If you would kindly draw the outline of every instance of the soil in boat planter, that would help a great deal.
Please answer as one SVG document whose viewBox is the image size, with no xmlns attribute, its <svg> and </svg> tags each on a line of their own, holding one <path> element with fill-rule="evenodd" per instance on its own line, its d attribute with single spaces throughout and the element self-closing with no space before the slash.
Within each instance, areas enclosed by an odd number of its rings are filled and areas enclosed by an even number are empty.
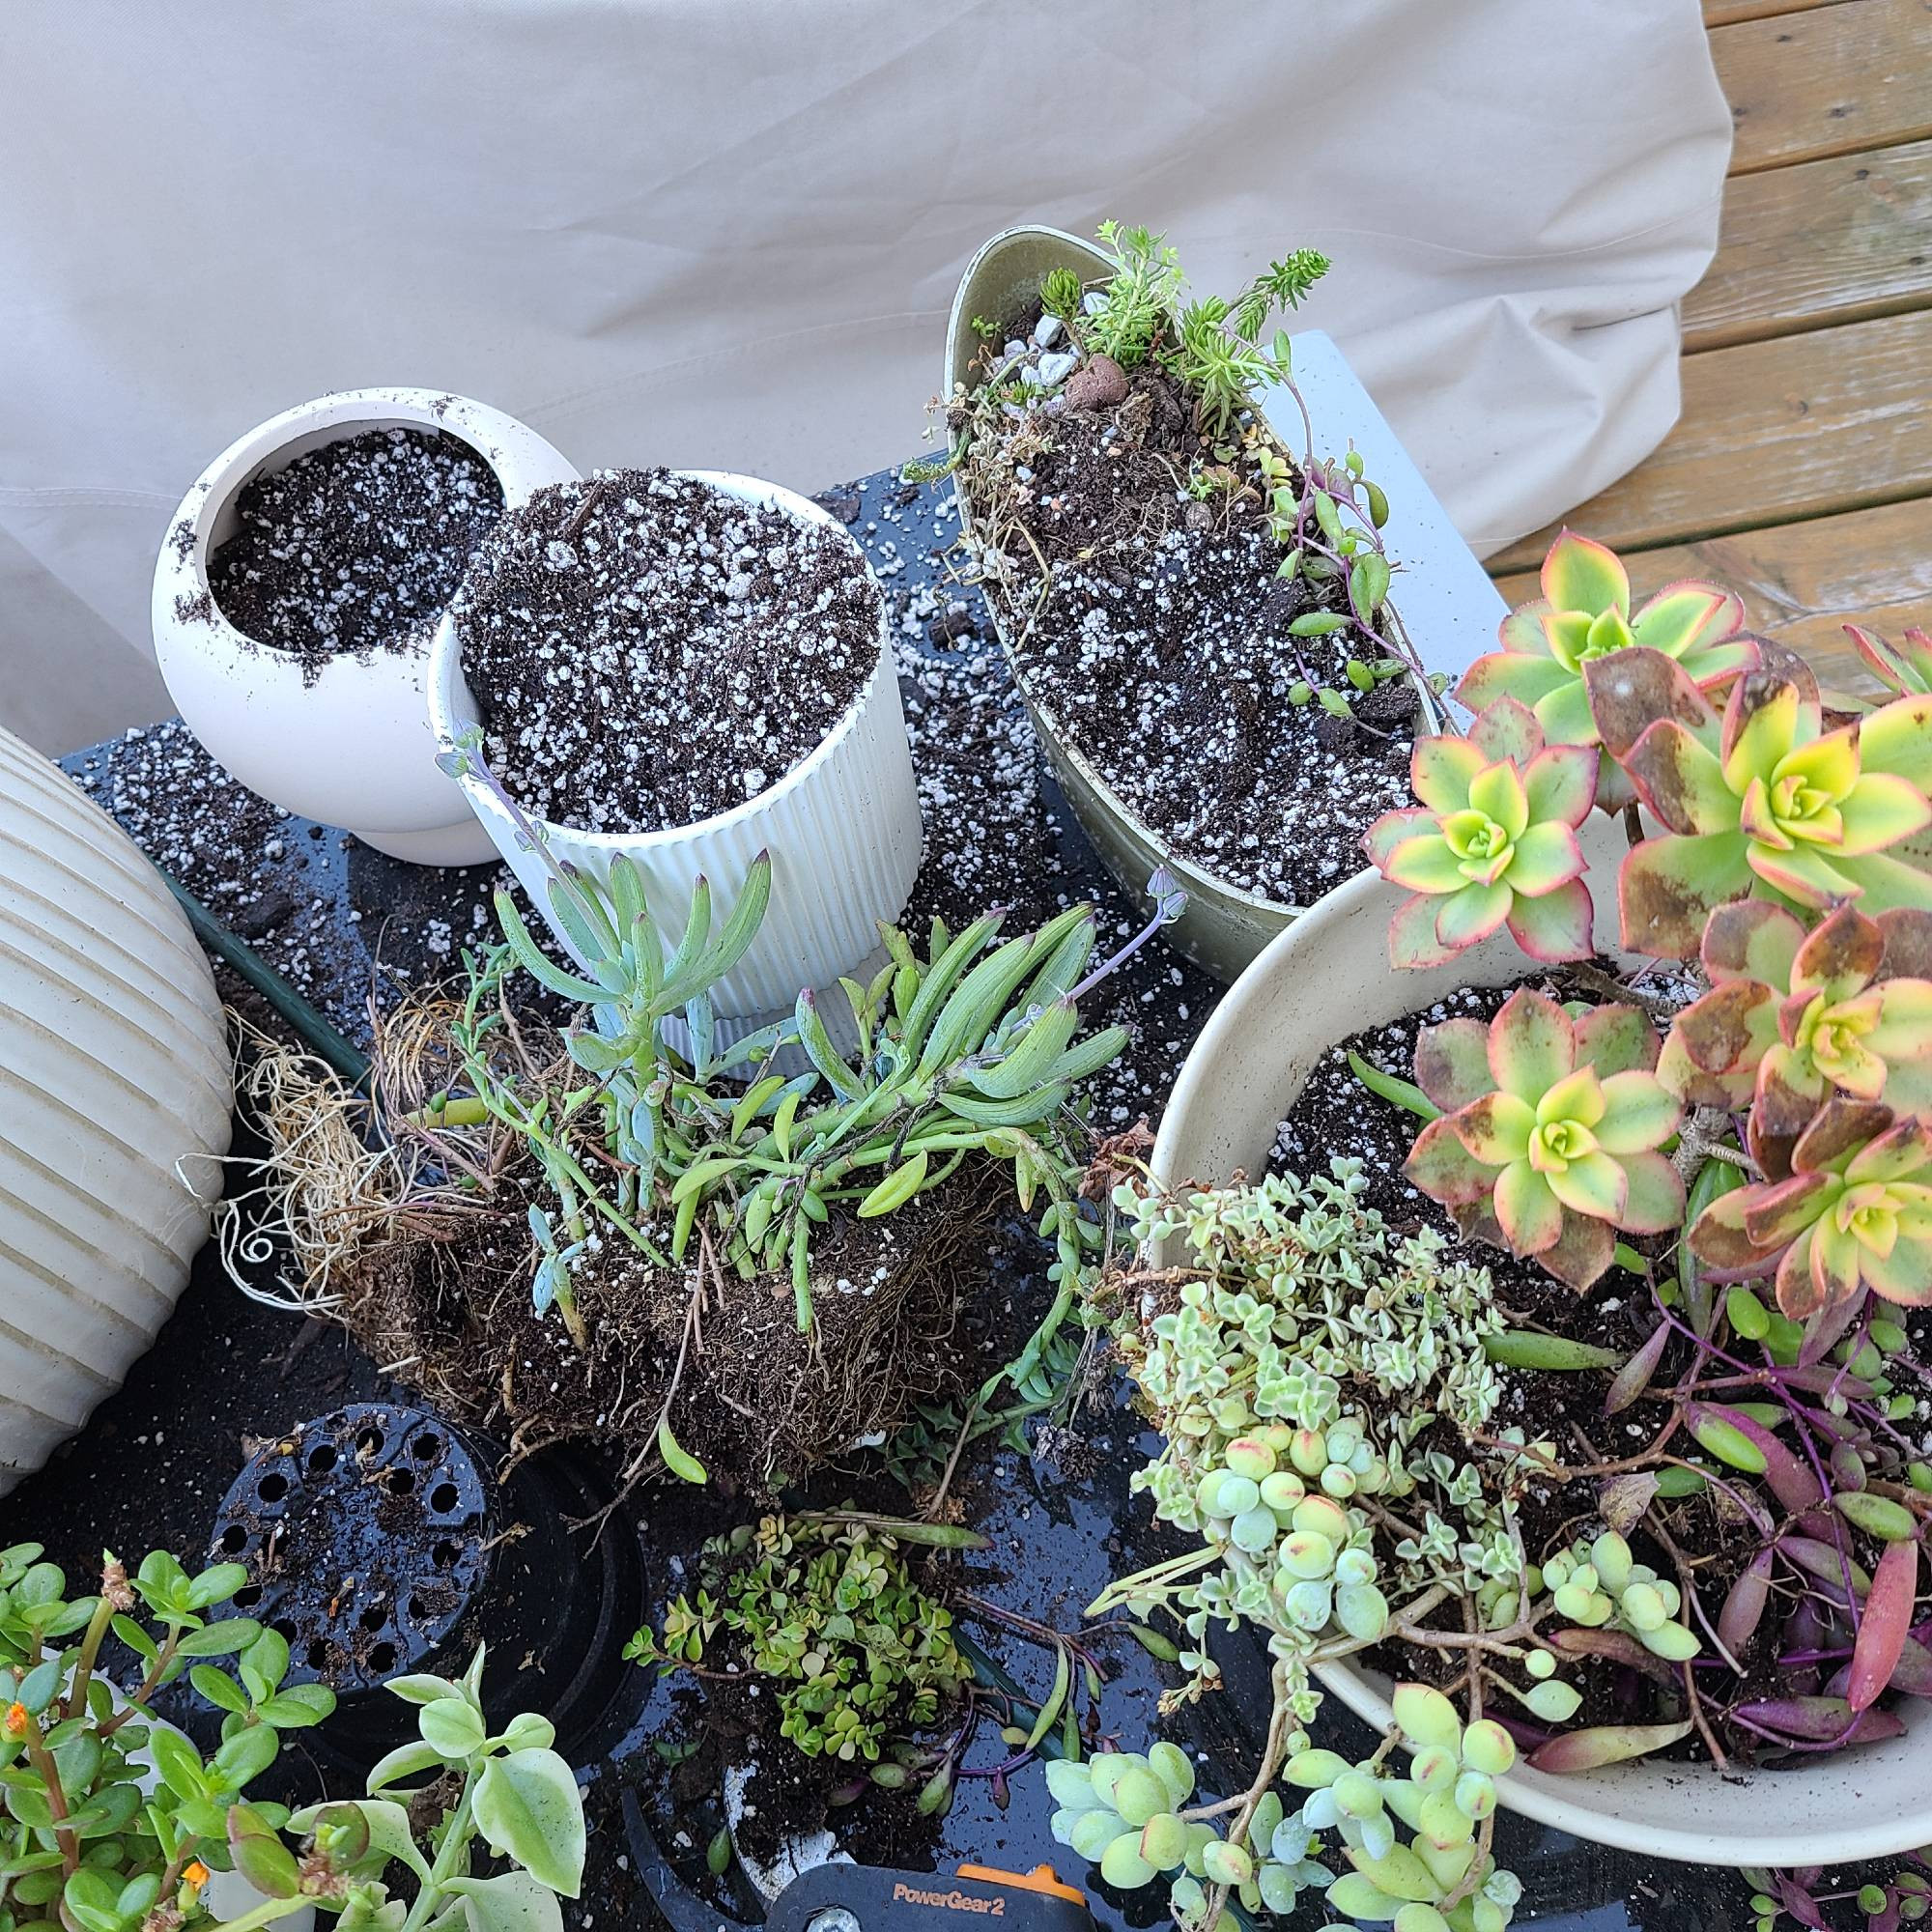
<svg viewBox="0 0 1932 1932">
<path fill-rule="evenodd" d="M 325 446 L 246 484 L 236 498 L 240 526 L 210 557 L 209 580 L 213 602 L 236 629 L 257 643 L 295 655 L 311 684 L 335 655 L 420 649 L 455 592 L 473 550 L 502 514 L 503 494 L 492 469 L 461 440 L 442 432 L 393 428 L 369 431 Z"/>
<path fill-rule="evenodd" d="M 1136 814 L 1182 854 L 1229 884 L 1285 904 L 1307 905 L 1361 867 L 1360 834 L 1380 812 L 1409 803 L 1407 773 L 1418 711 L 1413 688 L 1400 677 L 1354 700 L 1354 719 L 1332 715 L 1295 688 L 1350 692 L 1347 662 L 1378 663 L 1384 653 L 1354 625 L 1314 639 L 1290 636 L 1291 622 L 1321 610 L 1349 614 L 1346 587 L 1277 578 L 1288 551 L 1272 537 L 1260 477 L 1197 497 L 1187 486 L 1220 466 L 1176 379 L 1151 366 L 1121 376 L 1111 384 L 1083 383 L 1083 369 L 1062 394 L 1006 415 L 997 451 L 976 456 L 965 479 L 980 538 L 1002 552 L 1010 577 L 987 589 L 1001 603 L 1022 683 Z"/>
<path fill-rule="evenodd" d="M 1487 1267 L 1511 1326 L 1535 1328 L 1611 1350 L 1626 1360 L 1643 1345 L 1658 1321 L 1651 1290 L 1641 1277 L 1616 1265 L 1582 1294 L 1486 1241 L 1460 1240 L 1446 1209 L 1408 1183 L 1402 1171 L 1421 1122 L 1359 1086 L 1347 1061 L 1350 1050 L 1383 1072 L 1411 1081 L 1417 1035 L 1454 1016 L 1491 1020 L 1516 987 L 1464 989 L 1413 1014 L 1335 1044 L 1321 1058 L 1281 1127 L 1268 1164 L 1272 1173 L 1325 1174 L 1331 1154 L 1361 1161 L 1366 1200 L 1399 1236 L 1426 1225 L 1449 1237 L 1445 1259 Z M 1611 1463 L 1640 1455 L 1669 1421 L 1669 1404 L 1647 1396 L 1606 1414 L 1611 1370 L 1551 1372 L 1500 1368 L 1504 1394 L 1492 1429 L 1522 1428 L 1528 1440 L 1551 1442 L 1566 1464 Z M 1764 1545 L 1750 1523 L 1710 1489 L 1676 1499 L 1658 1498 L 1634 1524 L 1620 1523 L 1636 1558 L 1669 1578 L 1678 1573 L 1653 1526 L 1661 1519 L 1677 1548 L 1695 1562 L 1701 1599 L 1714 1620 L 1732 1584 Z M 1830 1662 L 1804 1680 L 1776 1667 L 1781 1616 L 1773 1614 L 1739 1650 L 1742 1677 L 1709 1663 L 1699 1668 L 1705 1712 L 1732 1763 L 1745 1767 L 1779 1753 L 1724 1715 L 1740 1703 L 1824 1692 Z M 1593 1725 L 1677 1721 L 1686 1714 L 1668 1667 L 1652 1676 L 1608 1661 L 1564 1659 L 1560 1674 L 1583 1699 L 1563 1732 Z M 1532 1561 L 1605 1528 L 1604 1486 L 1592 1475 L 1562 1482 L 1530 1479 L 1517 1499 L 1518 1521 Z M 1365 1665 L 1387 1676 L 1453 1686 L 1463 1671 L 1463 1654 L 1395 1641 L 1365 1653 Z M 1600 1004 L 1611 962 L 1599 961 L 1579 977 L 1560 967 L 1518 981 L 1559 1001 Z M 1923 1314 L 1883 1307 L 1906 1328 L 1917 1376 L 1932 1361 L 1932 1324 Z M 1675 1236 L 1621 1237 L 1656 1264 L 1661 1280 L 1676 1271 Z M 1650 1379 L 1656 1389 L 1675 1385 L 1690 1362 L 1689 1345 L 1673 1339 Z M 1703 1762 L 1711 1753 L 1699 1728 L 1654 1757 Z M 1847 1528 L 1852 1555 L 1869 1572 L 1885 1546 Z M 1698 990 L 1686 979 L 1648 982 L 1666 1001 L 1687 1002 Z M 1467 1452 L 1438 1422 L 1415 1445 Z M 1690 1435 L 1680 1432 L 1668 1454 L 1709 1462 Z M 1453 1601 L 1428 1622 L 1460 1630 L 1460 1610 Z M 1902 1425 L 1917 1439 L 1926 1435 L 1923 1414 Z M 1520 1720 L 1526 1714 L 1505 1700 L 1499 1715 Z"/>
<path fill-rule="evenodd" d="M 455 608 L 464 674 L 480 708 L 488 764 L 528 812 L 594 832 L 637 833 L 693 824 L 768 790 L 818 747 L 856 701 L 879 661 L 880 595 L 846 534 L 746 502 L 704 483 L 658 469 L 605 471 L 586 484 L 554 485 L 503 519 L 481 552 Z"/>
</svg>

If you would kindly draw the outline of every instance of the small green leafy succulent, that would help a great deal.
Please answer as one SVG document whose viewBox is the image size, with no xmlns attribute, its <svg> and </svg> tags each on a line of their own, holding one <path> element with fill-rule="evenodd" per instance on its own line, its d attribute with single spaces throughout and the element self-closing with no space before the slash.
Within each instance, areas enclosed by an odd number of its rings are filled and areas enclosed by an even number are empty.
<svg viewBox="0 0 1932 1932">
<path fill-rule="evenodd" d="M 0 1868 L 5 1922 L 19 1932 L 135 1932 L 155 1913 L 174 1926 L 213 1920 L 203 1891 L 211 1875 L 231 1868 L 232 1818 L 240 1811 L 270 1835 L 288 1814 L 278 1806 L 239 1807 L 242 1791 L 274 1762 L 282 1731 L 311 1726 L 332 1712 L 335 1697 L 322 1685 L 284 1686 L 290 1652 L 282 1636 L 245 1617 L 211 1617 L 248 1578 L 240 1564 L 217 1564 L 191 1577 L 167 1552 L 149 1553 L 131 1577 L 112 1555 L 104 1557 L 99 1595 L 69 1600 L 63 1572 L 28 1543 L 0 1552 L 0 1775 L 6 1780 L 7 1818 L 0 1822 Z M 222 1714 L 220 1742 L 206 1760 L 182 1733 L 151 1717 L 154 1693 L 185 1674 L 203 1699 Z M 112 1632 L 142 1663 L 141 1679 L 124 1695 L 99 1674 L 101 1646 Z M 212 1662 L 234 1658 L 232 1672 Z"/>
<path fill-rule="evenodd" d="M 1419 739 L 1411 756 L 1411 785 L 1422 806 L 1385 813 L 1364 835 L 1363 847 L 1371 863 L 1391 882 L 1414 894 L 1390 922 L 1388 953 L 1397 968 L 1441 964 L 1504 924 L 1527 954 L 1548 961 L 1582 959 L 1592 954 L 1593 907 L 1576 831 L 1592 809 L 1596 790 L 1596 754 L 1584 747 L 1547 746 L 1534 715 L 1514 698 L 1501 698 L 1482 715 L 1467 735 Z"/>
<path fill-rule="evenodd" d="M 1660 1043 L 1643 1011 L 1625 1005 L 1605 1006 L 1576 1018 L 1539 992 L 1524 988 L 1513 993 L 1493 1021 L 1453 1020 L 1423 1031 L 1416 1049 L 1416 1081 L 1443 1116 L 1424 1126 L 1405 1170 L 1418 1187 L 1456 1211 L 1466 1232 L 1501 1241 L 1579 1291 L 1597 1280 L 1614 1259 L 1614 1232 L 1667 1233 L 1682 1225 L 1685 1184 L 1660 1149 L 1676 1131 L 1683 1106 L 1654 1074 Z"/>
<path fill-rule="evenodd" d="M 1899 696 L 1932 695 L 1932 636 L 1922 627 L 1906 627 L 1898 643 L 1893 644 L 1864 627 L 1848 623 L 1844 628 L 1863 661 L 1882 684 Z"/>
<path fill-rule="evenodd" d="M 237 1866 L 267 1900 L 225 1931 L 243 1932 L 310 1906 L 336 1916 L 341 1932 L 563 1932 L 559 1898 L 581 1895 L 586 1833 L 576 1776 L 554 1747 L 554 1728 L 534 1712 L 515 1715 L 500 1733 L 491 1734 L 479 1695 L 486 1652 L 481 1645 L 460 1681 L 421 1673 L 392 1679 L 385 1688 L 417 1709 L 418 1739 L 388 1753 L 369 1774 L 367 1798 L 313 1805 L 288 1821 L 290 1831 L 308 1834 L 298 1856 L 258 1818 L 231 1812 L 229 1834 Z M 417 1822 L 426 1800 L 447 1779 L 456 1795 L 434 1831 Z M 510 1868 L 478 1877 L 473 1868 L 476 1840 Z M 410 1897 L 391 1896 L 386 1876 L 391 1863 L 407 1868 Z M 398 1790 L 404 1780 L 428 1775 L 429 1784 Z"/>
<path fill-rule="evenodd" d="M 1476 713 L 1506 697 L 1532 707 L 1546 741 L 1553 745 L 1596 745 L 1600 738 L 1583 681 L 1586 665 L 1633 646 L 1654 649 L 1673 660 L 1699 689 L 1715 688 L 1758 661 L 1756 641 L 1739 635 L 1745 611 L 1735 594 L 1710 584 L 1688 581 L 1668 585 L 1633 613 L 1630 582 L 1623 564 L 1609 549 L 1565 528 L 1553 542 L 1542 567 L 1542 597 L 1514 609 L 1501 624 L 1501 650 L 1475 660 L 1456 691 L 1457 699 Z"/>
<path fill-rule="evenodd" d="M 1667 830 L 1635 845 L 1622 863 L 1619 890 L 1624 943 L 1666 958 L 1694 956 L 1709 914 L 1719 905 L 1747 895 L 1816 912 L 1854 897 L 1868 914 L 1902 905 L 1932 909 L 1932 874 L 1887 851 L 1932 824 L 1932 696 L 1902 696 L 1840 729 L 1825 731 L 1817 690 L 1804 672 L 1747 671 L 1736 679 L 1721 718 L 1680 666 L 1657 651 L 1635 647 L 1588 664 L 1585 673 L 1593 711 L 1606 750 L 1629 774 L 1642 802 Z"/>
<path fill-rule="evenodd" d="M 911 1540 L 973 1548 L 983 1539 L 920 1524 L 838 1515 L 762 1518 L 705 1544 L 696 1598 L 680 1597 L 666 1607 L 662 1637 L 644 1627 L 625 1645 L 625 1657 L 668 1670 L 704 1663 L 777 1683 L 782 1733 L 805 1754 L 876 1766 L 895 1732 L 930 1725 L 970 1681 L 971 1669 L 954 1644 L 951 1609 L 917 1581 L 900 1545 Z"/>
</svg>

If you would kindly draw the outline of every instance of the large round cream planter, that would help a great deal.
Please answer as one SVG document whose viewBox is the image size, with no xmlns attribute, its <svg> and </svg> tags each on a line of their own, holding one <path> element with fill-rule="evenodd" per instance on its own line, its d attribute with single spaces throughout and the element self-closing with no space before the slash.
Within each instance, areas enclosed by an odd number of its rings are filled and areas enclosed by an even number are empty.
<svg viewBox="0 0 1932 1932">
<path fill-rule="evenodd" d="M 237 780 L 292 813 L 351 831 L 376 849 L 402 860 L 440 865 L 478 864 L 495 856 L 491 839 L 437 766 L 424 692 L 431 647 L 427 637 L 412 648 L 336 656 L 308 683 L 295 655 L 254 643 L 228 622 L 209 593 L 208 558 L 238 526 L 237 497 L 247 483 L 323 446 L 365 432 L 399 427 L 440 431 L 469 444 L 489 465 L 512 509 L 544 486 L 577 480 L 577 470 L 555 449 L 516 418 L 475 401 L 427 389 L 379 388 L 333 393 L 294 407 L 244 434 L 213 460 L 188 491 L 161 547 L 153 582 L 152 629 L 159 668 L 183 719 L 213 756 Z"/>
<path fill-rule="evenodd" d="M 163 882 L 128 838 L 43 758 L 0 729 L 0 1494 L 36 1467 L 115 1390 L 171 1314 L 204 1236 L 231 1127 L 230 1065 L 222 1012 L 208 964 Z"/>
<path fill-rule="evenodd" d="M 1502 985 L 1535 971 L 1504 932 L 1439 968 L 1398 973 L 1387 961 L 1388 919 L 1408 895 L 1367 872 L 1329 895 L 1273 940 L 1222 999 L 1181 1070 L 1158 1134 L 1151 1169 L 1161 1184 L 1217 1184 L 1264 1172 L 1278 1125 L 1327 1047 L 1365 1029 L 1391 1022 L 1466 985 Z M 1526 1816 L 1582 1838 L 1654 1856 L 1705 1863 L 1773 1866 L 1829 1865 L 1890 1856 L 1923 1844 L 1932 1833 L 1932 1703 L 1903 1698 L 1904 1736 L 1792 1768 L 1720 1776 L 1704 1766 L 1642 1761 L 1562 1777 L 1521 1766 L 1499 1782 L 1503 1803 Z M 1616 946 L 1615 866 L 1626 845 L 1620 829 L 1598 815 L 1584 829 L 1600 949 Z M 1378 1729 L 1391 1723 L 1388 1679 L 1338 1662 L 1321 1670 L 1325 1689 Z M 1151 1254 L 1156 1266 L 1179 1262 L 1179 1241 L 1170 1239 Z"/>
</svg>

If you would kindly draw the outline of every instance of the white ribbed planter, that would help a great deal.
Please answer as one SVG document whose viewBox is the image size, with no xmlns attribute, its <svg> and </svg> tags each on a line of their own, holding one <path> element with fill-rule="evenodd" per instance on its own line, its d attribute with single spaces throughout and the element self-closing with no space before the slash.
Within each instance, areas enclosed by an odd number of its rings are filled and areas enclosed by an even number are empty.
<svg viewBox="0 0 1932 1932">
<path fill-rule="evenodd" d="M 208 965 L 164 884 L 128 838 L 43 758 L 0 729 L 0 1494 L 36 1467 L 115 1389 L 171 1314 L 209 1221 L 188 1181 L 212 1200 L 219 1187 L 213 1160 L 228 1148 L 231 1105 L 230 1065 L 222 1012 Z"/>
<path fill-rule="evenodd" d="M 213 756 L 242 782 L 290 812 L 352 832 L 377 849 L 400 859 L 439 865 L 476 864 L 492 857 L 493 846 L 436 765 L 424 694 L 430 648 L 337 655 L 309 685 L 295 655 L 246 639 L 209 599 L 208 557 L 237 528 L 236 497 L 246 483 L 329 443 L 374 429 L 411 427 L 443 432 L 469 445 L 492 469 L 511 508 L 544 486 L 577 479 L 575 468 L 536 433 L 503 412 L 465 398 L 412 387 L 339 392 L 298 405 L 243 435 L 210 465 L 187 493 L 161 547 L 153 583 L 152 628 L 159 668 L 182 717 Z M 185 523 L 192 538 L 176 540 Z"/>
<path fill-rule="evenodd" d="M 605 880 L 613 855 L 624 852 L 641 868 L 652 915 L 674 939 L 683 926 L 698 876 L 710 881 L 721 920 L 759 851 L 769 852 L 773 872 L 770 908 L 754 944 L 712 995 L 720 1020 L 757 1024 L 792 1008 L 802 988 L 830 989 L 881 951 L 877 923 L 896 921 L 906 902 L 922 858 L 922 825 L 917 788 L 882 599 L 878 663 L 864 692 L 817 748 L 776 783 L 746 803 L 688 826 L 641 834 L 598 834 L 543 822 L 551 853 Z M 477 705 L 463 676 L 455 627 L 445 616 L 433 644 L 429 697 L 432 724 L 443 747 L 478 721 Z M 486 786 L 466 776 L 463 790 L 500 853 L 548 918 L 549 874 L 540 856 L 519 845 L 516 825 Z M 780 486 L 723 472 L 680 472 L 742 499 L 833 529 L 864 560 L 844 527 L 816 505 Z"/>
<path fill-rule="evenodd" d="M 1392 1022 L 1463 987 L 1503 985 L 1535 970 L 1504 931 L 1439 968 L 1399 972 L 1387 963 L 1388 918 L 1409 895 L 1366 872 L 1322 898 L 1268 946 L 1223 998 L 1184 1064 L 1162 1122 L 1151 1166 L 1158 1183 L 1216 1185 L 1264 1172 L 1278 1124 L 1327 1047 L 1365 1029 Z M 1786 1769 L 1720 1776 L 1707 1767 L 1640 1760 L 1592 1773 L 1557 1776 L 1521 1766 L 1498 1782 L 1502 1801 L 1515 1811 L 1579 1837 L 1655 1857 L 1716 1864 L 1804 1866 L 1889 1857 L 1926 1842 L 1932 1770 L 1932 1703 L 1908 1697 L 1898 1702 L 1907 1735 Z M 1598 813 L 1582 829 L 1601 949 L 1613 952 L 1618 939 L 1614 867 L 1626 844 L 1621 829 Z M 1390 1725 L 1389 1679 L 1335 1662 L 1320 1672 L 1324 1687 L 1378 1729 Z M 1153 1265 L 1179 1263 L 1180 1239 L 1153 1244 Z"/>
</svg>

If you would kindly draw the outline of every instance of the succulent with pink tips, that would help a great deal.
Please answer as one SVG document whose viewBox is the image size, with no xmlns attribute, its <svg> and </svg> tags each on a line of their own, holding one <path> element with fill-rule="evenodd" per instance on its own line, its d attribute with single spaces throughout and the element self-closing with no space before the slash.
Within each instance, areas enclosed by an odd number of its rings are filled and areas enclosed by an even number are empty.
<svg viewBox="0 0 1932 1932">
<path fill-rule="evenodd" d="M 1442 1116 L 1425 1127 L 1412 1148 L 1405 1172 L 1421 1190 L 1449 1207 L 1465 1234 L 1495 1240 L 1580 1291 L 1611 1265 L 1617 1232 L 1666 1233 L 1682 1225 L 1686 1198 L 1682 1179 L 1659 1149 L 1678 1128 L 1682 1105 L 1655 1076 L 1660 1041 L 1645 1015 L 1633 1006 L 1605 1006 L 1576 1019 L 1545 995 L 1522 988 L 1512 995 L 1492 1023 L 1456 1019 L 1424 1031 L 1417 1043 L 1414 1077 Z"/>
<path fill-rule="evenodd" d="M 1716 585 L 1689 581 L 1669 584 L 1632 614 L 1629 576 L 1611 550 L 1565 528 L 1550 547 L 1541 570 L 1542 597 L 1512 610 L 1499 630 L 1502 649 L 1475 660 L 1455 694 L 1459 701 L 1477 712 L 1507 696 L 1531 706 L 1548 744 L 1597 745 L 1600 737 L 1582 679 L 1585 665 L 1633 645 L 1655 649 L 1676 661 L 1698 687 L 1711 689 L 1759 661 L 1756 640 L 1740 634 L 1745 614 L 1741 599 Z M 1605 761 L 1606 806 L 1628 797 Z"/>
<path fill-rule="evenodd" d="M 1750 899 L 1718 907 L 1705 928 L 1700 956 L 1713 989 L 1678 1014 L 1660 1059 L 1659 1076 L 1689 1103 L 1734 1109 L 1750 1105 L 1752 1144 L 1795 1139 L 1833 1092 L 1889 1104 L 1898 1116 L 1932 1112 L 1932 912 L 1898 908 L 1870 919 L 1848 902 L 1808 934 L 1797 916 L 1765 900 Z"/>
<path fill-rule="evenodd" d="M 1932 1304 L 1932 1120 L 1899 1119 L 1882 1103 L 1839 1096 L 1830 1099 L 1801 1134 L 1792 1151 L 1788 1179 L 1757 1182 L 1719 1197 L 1697 1219 L 1687 1236 L 1691 1250 L 1716 1270 L 1736 1275 L 1776 1271 L 1777 1302 L 1787 1318 L 1801 1321 L 1846 1303 L 1864 1288 L 1908 1307 Z"/>
<path fill-rule="evenodd" d="M 1364 851 L 1382 875 L 1415 895 L 1390 922 L 1389 953 L 1397 968 L 1439 964 L 1505 924 L 1525 953 L 1551 962 L 1591 956 L 1593 909 L 1576 831 L 1591 810 L 1595 786 L 1595 753 L 1577 747 L 1548 747 L 1531 712 L 1514 699 L 1504 699 L 1482 714 L 1466 737 L 1445 736 L 1419 740 L 1412 754 L 1411 782 L 1421 807 L 1385 813 L 1364 835 Z"/>
<path fill-rule="evenodd" d="M 1844 628 L 1864 663 L 1885 687 L 1902 696 L 1932 695 L 1932 634 L 1919 627 L 1907 627 L 1896 645 L 1861 626 L 1847 623 Z"/>
<path fill-rule="evenodd" d="M 1632 778 L 1642 802 L 1667 830 L 1633 847 L 1620 870 L 1619 891 L 1624 945 L 1662 956 L 1691 957 L 1714 907 L 1748 895 L 1818 911 L 1854 898 L 1867 914 L 1902 906 L 1932 909 L 1932 874 L 1887 851 L 1932 824 L 1932 696 L 1900 697 L 1843 728 L 1826 732 L 1816 685 L 1804 671 L 1748 671 L 1735 681 L 1721 718 L 1677 664 L 1655 650 L 1634 649 L 1588 665 L 1585 678 L 1605 747 Z"/>
</svg>

